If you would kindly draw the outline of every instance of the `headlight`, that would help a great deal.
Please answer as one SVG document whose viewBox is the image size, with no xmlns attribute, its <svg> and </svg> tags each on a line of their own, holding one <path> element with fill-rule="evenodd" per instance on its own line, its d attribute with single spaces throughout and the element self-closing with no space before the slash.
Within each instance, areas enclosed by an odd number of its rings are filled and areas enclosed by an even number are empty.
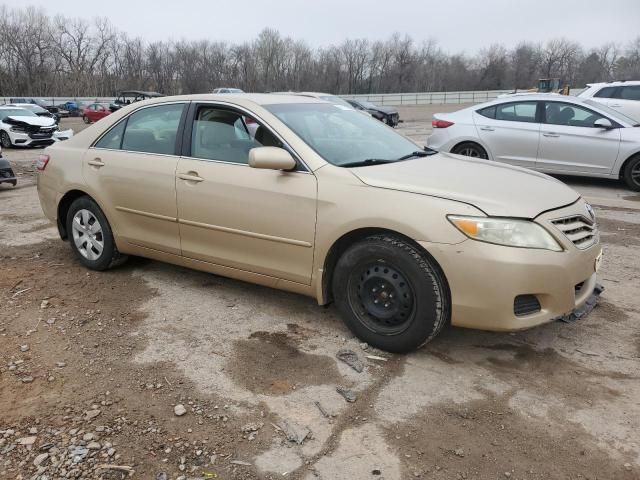
<svg viewBox="0 0 640 480">
<path fill-rule="evenodd" d="M 550 233 L 537 223 L 531 221 L 503 218 L 481 217 L 467 217 L 448 215 L 448 219 L 455 227 L 468 237 L 475 240 L 496 244 L 515 247 L 541 249 L 556 251 L 562 251 L 563 249 Z"/>
<path fill-rule="evenodd" d="M 14 126 L 9 129 L 13 132 L 20 133 L 24 133 L 26 132 L 26 128 L 21 126 Z"/>
</svg>

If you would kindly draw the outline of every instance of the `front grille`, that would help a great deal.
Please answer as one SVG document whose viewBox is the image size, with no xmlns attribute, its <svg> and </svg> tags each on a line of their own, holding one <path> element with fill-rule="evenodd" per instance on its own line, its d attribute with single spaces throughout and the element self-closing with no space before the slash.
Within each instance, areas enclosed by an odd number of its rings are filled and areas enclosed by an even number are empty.
<svg viewBox="0 0 640 480">
<path fill-rule="evenodd" d="M 30 138 L 35 139 L 50 139 L 53 135 L 54 131 L 56 130 L 56 126 L 47 127 L 29 126 L 27 130 Z"/>
<path fill-rule="evenodd" d="M 526 295 L 519 295 L 515 297 L 514 302 L 514 314 L 517 316 L 523 316 L 539 312 L 541 309 L 540 303 L 535 295 L 528 294 Z"/>
<path fill-rule="evenodd" d="M 550 221 L 557 228 L 579 249 L 586 249 L 598 242 L 598 234 L 597 225 L 592 221 L 581 215 L 575 215 Z"/>
</svg>

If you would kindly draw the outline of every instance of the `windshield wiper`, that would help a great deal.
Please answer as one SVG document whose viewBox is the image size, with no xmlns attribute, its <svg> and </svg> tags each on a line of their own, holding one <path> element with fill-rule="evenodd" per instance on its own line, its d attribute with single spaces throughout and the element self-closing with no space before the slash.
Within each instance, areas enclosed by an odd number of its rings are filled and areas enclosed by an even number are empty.
<svg viewBox="0 0 640 480">
<path fill-rule="evenodd" d="M 352 167 L 365 166 L 375 164 L 383 164 L 392 163 L 397 160 L 383 159 L 370 158 L 365 160 L 343 163 L 338 166 L 345 167 Z"/>
<path fill-rule="evenodd" d="M 405 160 L 416 157 L 425 157 L 437 153 L 436 151 L 429 149 L 419 151 L 415 151 L 409 154 L 400 157 L 396 159 L 396 161 L 400 161 Z"/>
</svg>

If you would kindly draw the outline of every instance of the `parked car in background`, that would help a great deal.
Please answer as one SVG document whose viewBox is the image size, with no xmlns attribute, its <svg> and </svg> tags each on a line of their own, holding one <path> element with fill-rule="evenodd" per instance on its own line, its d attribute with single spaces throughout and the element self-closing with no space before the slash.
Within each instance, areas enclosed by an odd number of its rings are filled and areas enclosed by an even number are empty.
<svg viewBox="0 0 640 480">
<path fill-rule="evenodd" d="M 30 109 L 13 106 L 0 106 L 0 143 L 3 148 L 9 148 L 15 146 L 48 146 L 55 142 L 54 134 L 58 129 L 56 122 L 50 117 L 39 116 Z"/>
<path fill-rule="evenodd" d="M 58 107 L 62 112 L 63 110 L 68 112 L 68 116 L 75 117 L 80 116 L 81 114 L 81 110 L 80 106 L 78 102 L 72 101 L 68 101 L 64 103 L 59 105 L 58 106 Z"/>
<path fill-rule="evenodd" d="M 244 93 L 243 90 L 237 88 L 221 87 L 222 88 L 218 88 L 214 89 L 212 93 L 216 94 L 227 93 Z"/>
<path fill-rule="evenodd" d="M 439 113 L 434 115 L 432 135 L 428 139 L 427 145 L 435 150 L 496 161 L 529 168 L 547 173 L 623 179 L 630 189 L 640 192 L 640 123 L 590 99 L 541 93 L 508 95 L 493 101 L 463 109 L 453 113 Z"/>
<path fill-rule="evenodd" d="M 346 101 L 355 109 L 367 112 L 375 118 L 392 127 L 396 127 L 400 121 L 398 112 L 396 108 L 387 106 L 379 106 L 367 101 L 348 99 Z"/>
<path fill-rule="evenodd" d="M 10 104 L 31 104 L 39 106 L 60 118 L 59 111 L 58 107 L 53 105 L 42 99 L 25 97 L 10 98 Z"/>
<path fill-rule="evenodd" d="M 38 116 L 42 117 L 46 117 L 50 118 L 54 120 L 56 124 L 59 122 L 59 117 L 56 113 L 52 113 L 52 112 L 36 104 L 32 103 L 12 103 L 5 106 L 20 108 L 29 110 Z"/>
<path fill-rule="evenodd" d="M 610 108 L 620 112 L 640 123 L 640 81 L 617 81 L 615 82 L 597 83 L 587 84 L 587 88 L 578 95 L 580 98 L 591 99 L 596 102 L 604 104 Z"/>
<path fill-rule="evenodd" d="M 17 183 L 17 179 L 9 161 L 5 158 L 2 157 L 2 149 L 0 146 L 0 183 L 9 183 L 16 187 Z"/>
<path fill-rule="evenodd" d="M 96 122 L 112 113 L 112 111 L 109 104 L 101 103 L 93 103 L 84 107 L 82 111 L 82 117 L 83 121 L 87 124 Z"/>
<path fill-rule="evenodd" d="M 601 248 L 593 209 L 570 187 L 538 172 L 425 150 L 393 130 L 352 109 L 301 96 L 233 94 L 222 96 L 209 94 L 171 97 L 146 101 L 113 114 L 71 140 L 50 147 L 38 159 L 37 191 L 46 217 L 57 224 L 61 238 L 68 239 L 74 256 L 89 269 L 104 270 L 123 262 L 127 254 L 148 257 L 314 297 L 322 305 L 332 301 L 353 333 L 376 348 L 397 352 L 410 351 L 433 339 L 446 324 L 493 330 L 519 330 L 546 323 L 593 304 L 598 293 L 597 277 Z M 250 116 L 260 126 L 252 139 L 243 120 Z"/>
</svg>

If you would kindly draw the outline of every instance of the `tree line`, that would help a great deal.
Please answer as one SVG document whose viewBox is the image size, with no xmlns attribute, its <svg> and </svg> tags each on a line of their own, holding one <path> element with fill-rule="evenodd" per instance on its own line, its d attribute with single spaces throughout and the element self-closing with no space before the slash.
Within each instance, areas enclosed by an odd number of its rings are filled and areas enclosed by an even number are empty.
<svg viewBox="0 0 640 480">
<path fill-rule="evenodd" d="M 167 94 L 203 93 L 221 86 L 235 87 L 252 92 L 296 90 L 319 91 L 340 94 L 382 93 L 530 88 L 541 78 L 557 77 L 574 88 L 590 82 L 640 78 L 640 36 L 625 46 L 610 41 L 597 48 L 585 49 L 578 43 L 565 38 L 552 39 L 542 44 L 524 41 L 510 48 L 497 44 L 485 48 L 473 55 L 446 53 L 434 39 L 418 42 L 406 35 L 395 33 L 385 40 L 347 39 L 338 44 L 313 49 L 303 40 L 287 37 L 272 29 L 264 29 L 255 39 L 236 44 L 208 39 L 148 42 L 120 31 L 104 17 L 91 20 L 61 16 L 50 17 L 42 10 L 31 7 L 16 10 L 0 5 L 0 96 L 112 96 L 122 89 L 154 90 Z"/>
</svg>

